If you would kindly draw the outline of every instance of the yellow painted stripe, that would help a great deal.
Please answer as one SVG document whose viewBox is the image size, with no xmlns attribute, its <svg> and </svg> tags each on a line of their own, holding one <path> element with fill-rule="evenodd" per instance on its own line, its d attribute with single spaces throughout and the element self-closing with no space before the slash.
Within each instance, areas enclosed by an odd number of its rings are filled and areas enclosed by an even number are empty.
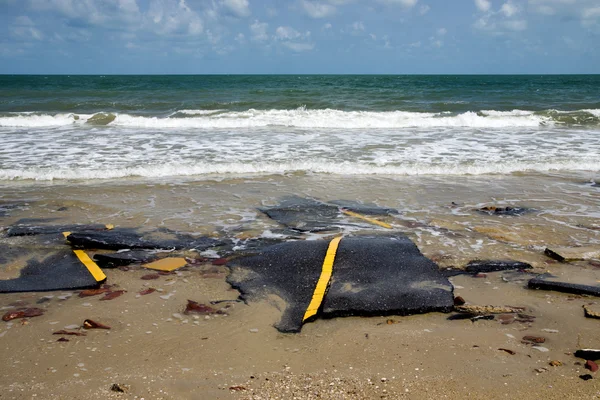
<svg viewBox="0 0 600 400">
<path fill-rule="evenodd" d="M 62 233 L 65 238 L 66 238 L 72 233 L 70 232 L 64 232 Z"/>
<path fill-rule="evenodd" d="M 106 275 L 103 272 L 93 260 L 82 250 L 74 250 L 75 254 L 79 259 L 87 268 L 97 282 L 100 282 L 106 279 Z"/>
<path fill-rule="evenodd" d="M 338 247 L 342 237 L 335 237 L 329 244 L 323 264 L 321 274 L 316 286 L 310 303 L 303 317 L 303 322 L 315 315 L 320 307 L 326 292 L 328 288 L 332 273 L 333 265 Z"/>
<path fill-rule="evenodd" d="M 348 210 L 342 209 L 342 212 L 347 215 L 361 219 L 371 223 L 388 229 L 392 229 L 391 225 L 381 221 L 353 212 Z"/>
</svg>

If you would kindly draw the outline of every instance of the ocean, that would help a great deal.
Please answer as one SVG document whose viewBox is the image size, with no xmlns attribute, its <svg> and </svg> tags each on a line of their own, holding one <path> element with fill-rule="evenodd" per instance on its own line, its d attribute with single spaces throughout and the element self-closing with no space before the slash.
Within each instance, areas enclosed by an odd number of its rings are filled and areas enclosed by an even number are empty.
<svg viewBox="0 0 600 400">
<path fill-rule="evenodd" d="M 66 222 L 101 222 L 146 229 L 165 227 L 188 232 L 221 235 L 283 235 L 279 225 L 256 210 L 261 206 L 275 204 L 284 196 L 292 195 L 328 201 L 341 199 L 396 208 L 401 212 L 390 221 L 395 228 L 407 232 L 425 254 L 446 265 L 458 265 L 474 258 L 508 258 L 543 263 L 545 245 L 600 245 L 600 75 L 512 76 L 319 76 L 4 76 L 0 76 L 0 207 L 5 209 L 4 227 L 24 217 L 58 218 Z M 524 207 L 534 211 L 519 217 L 487 215 L 475 211 L 485 206 Z"/>
<path fill-rule="evenodd" d="M 470 175 L 565 171 L 600 171 L 600 75 L 550 76 L 285 76 L 0 76 L 0 181 L 103 180 L 137 177 L 150 178 L 168 178 L 303 173 L 343 175 Z"/>
</svg>

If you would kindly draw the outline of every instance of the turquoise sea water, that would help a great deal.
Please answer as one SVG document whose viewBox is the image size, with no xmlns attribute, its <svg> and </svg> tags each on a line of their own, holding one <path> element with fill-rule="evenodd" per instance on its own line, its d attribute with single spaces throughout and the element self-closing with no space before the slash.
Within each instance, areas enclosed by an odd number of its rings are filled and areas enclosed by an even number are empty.
<svg viewBox="0 0 600 400">
<path fill-rule="evenodd" d="M 305 172 L 336 174 L 431 175 L 510 174 L 518 172 L 581 171 L 600 171 L 600 75 L 550 76 L 150 76 L 8 76 L 0 77 L 0 180 L 117 179 L 128 177 L 152 177 Z"/>
</svg>

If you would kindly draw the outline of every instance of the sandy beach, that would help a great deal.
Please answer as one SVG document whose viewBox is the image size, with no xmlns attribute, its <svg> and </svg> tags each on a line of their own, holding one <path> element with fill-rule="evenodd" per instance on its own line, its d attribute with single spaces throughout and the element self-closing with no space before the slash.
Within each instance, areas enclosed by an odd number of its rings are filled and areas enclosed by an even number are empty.
<svg viewBox="0 0 600 400">
<path fill-rule="evenodd" d="M 585 360 L 574 356 L 576 349 L 600 348 L 599 321 L 584 317 L 582 306 L 599 307 L 595 297 L 527 289 L 527 279 L 544 272 L 594 284 L 600 279 L 599 264 L 594 260 L 560 263 L 543 254 L 546 246 L 597 246 L 599 242 L 598 190 L 582 176 L 516 176 L 456 178 L 450 181 L 439 178 L 347 178 L 319 176 L 275 176 L 256 178 L 152 183 L 137 182 L 78 185 L 4 185 L 2 204 L 13 204 L 1 221 L 5 230 L 21 218 L 57 218 L 50 223 L 107 223 L 149 231 L 161 227 L 204 235 L 248 237 L 278 233 L 280 227 L 255 208 L 275 203 L 282 195 L 293 194 L 325 200 L 350 199 L 399 209 L 400 214 L 384 220 L 413 240 L 425 256 L 437 262 L 441 269 L 462 268 L 473 259 L 507 259 L 531 263 L 533 269 L 526 274 L 509 271 L 451 277 L 455 295 L 465 298 L 467 304 L 522 307 L 527 320 L 447 320 L 449 314 L 431 313 L 422 315 L 336 318 L 307 323 L 299 333 L 282 334 L 273 327 L 285 306 L 277 297 L 243 303 L 236 300 L 240 294 L 226 283 L 228 268 L 206 259 L 150 281 L 140 278 L 152 272 L 136 264 L 124 269 L 105 269 L 107 284 L 126 293 L 110 301 L 100 301 L 100 296 L 79 298 L 78 291 L 1 294 L 0 307 L 3 313 L 23 307 L 38 307 L 46 311 L 40 316 L 0 323 L 0 353 L 4 362 L 0 397 L 8 399 L 106 399 L 226 399 L 501 398 L 599 398 L 598 376 L 585 368 Z M 536 211 L 516 217 L 489 215 L 475 211 L 489 205 L 528 207 Z M 221 313 L 206 315 L 183 314 L 188 300 L 219 307 Z M 36 239 L 2 237 L 2 246 L 40 246 Z M 103 323 L 112 329 L 76 330 L 87 318 Z M 17 263 L 4 266 L 2 279 L 12 278 L 19 269 Z M 60 336 L 52 333 L 68 327 L 86 336 Z M 532 344 L 522 339 L 526 336 L 544 337 L 544 343 Z M 157 290 L 151 294 L 138 294 L 149 287 Z M 357 235 L 364 227 L 343 232 Z M 579 378 L 589 373 L 594 379 Z"/>
</svg>

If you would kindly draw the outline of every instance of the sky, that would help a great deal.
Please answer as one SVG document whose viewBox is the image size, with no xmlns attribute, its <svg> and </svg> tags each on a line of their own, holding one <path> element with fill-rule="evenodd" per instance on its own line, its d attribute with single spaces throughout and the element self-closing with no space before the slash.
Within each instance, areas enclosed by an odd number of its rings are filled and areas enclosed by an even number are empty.
<svg viewBox="0 0 600 400">
<path fill-rule="evenodd" d="M 517 74 L 600 73 L 600 0 L 0 0 L 0 74 L 350 74 Z"/>
</svg>

